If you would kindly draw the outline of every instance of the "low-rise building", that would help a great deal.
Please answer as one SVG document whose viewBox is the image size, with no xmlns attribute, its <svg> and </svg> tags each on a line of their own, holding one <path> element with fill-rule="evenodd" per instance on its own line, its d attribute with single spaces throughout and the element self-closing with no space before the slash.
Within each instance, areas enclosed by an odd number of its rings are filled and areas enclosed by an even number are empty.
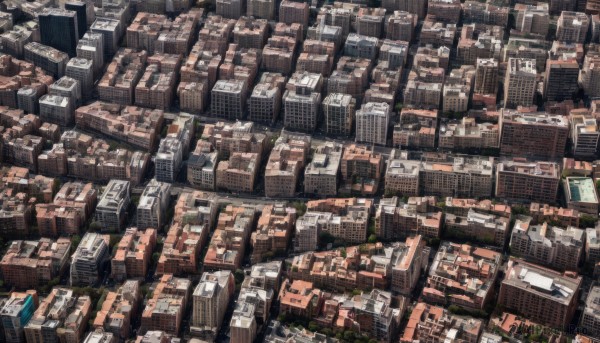
<svg viewBox="0 0 600 343">
<path fill-rule="evenodd" d="M 438 114 L 438 110 L 429 110 L 411 109 L 407 108 L 401 110 L 400 117 L 400 122 L 394 126 L 393 133 L 393 147 L 418 148 L 433 148 L 435 145 L 436 131 L 437 133 Z"/>
<path fill-rule="evenodd" d="M 579 263 L 583 257 L 585 241 L 584 240 L 585 231 L 574 227 L 570 226 L 565 229 L 551 225 L 546 222 L 536 225 L 530 224 L 530 217 L 518 217 L 515 222 L 510 241 L 511 252 L 520 257 L 537 264 L 545 265 L 552 268 L 563 271 L 576 271 Z"/>
<path fill-rule="evenodd" d="M 349 193 L 355 192 L 361 194 L 375 194 L 379 187 L 379 182 L 382 175 L 384 163 L 382 156 L 375 152 L 373 148 L 369 149 L 366 147 L 352 144 L 344 147 L 341 164 L 342 184 L 342 191 Z"/>
<path fill-rule="evenodd" d="M 566 203 L 569 209 L 577 210 L 578 212 L 588 214 L 594 216 L 598 216 L 599 206 L 599 201 L 594 182 L 591 178 L 585 177 L 577 177 L 573 176 L 571 177 L 566 177 L 563 181 L 563 186 Z"/>
<path fill-rule="evenodd" d="M 48 283 L 54 279 L 61 277 L 66 268 L 68 263 L 71 244 L 69 239 L 65 238 L 60 238 L 56 241 L 46 238 L 42 238 L 37 241 L 13 241 L 0 262 L 0 267 L 5 283 L 20 290 L 33 289 L 37 287 Z"/>
<path fill-rule="evenodd" d="M 336 196 L 338 187 L 338 178 L 343 150 L 343 145 L 333 142 L 328 142 L 316 148 L 311 161 L 306 167 L 304 174 L 304 193 L 328 196 Z"/>
<path fill-rule="evenodd" d="M 252 250 L 250 258 L 252 264 L 260 262 L 267 258 L 284 253 L 286 251 L 289 244 L 292 232 L 296 219 L 296 210 L 291 207 L 286 207 L 280 204 L 268 205 L 264 206 L 261 214 L 258 220 L 256 231 L 252 232 L 250 239 Z"/>
<path fill-rule="evenodd" d="M 93 214 L 95 209 L 97 198 L 97 192 L 93 187 L 92 183 L 85 184 L 80 182 L 68 182 L 64 184 L 56 195 L 52 203 L 46 204 L 36 204 L 36 218 L 40 234 L 44 236 L 56 237 L 62 234 L 77 234 L 81 228 Z"/>
<path fill-rule="evenodd" d="M 294 197 L 299 178 L 303 170 L 310 151 L 311 136 L 302 134 L 294 134 L 283 131 L 275 143 L 268 160 L 265 170 L 265 195 L 268 197 Z"/>
<path fill-rule="evenodd" d="M 240 267 L 245 253 L 245 249 L 252 232 L 256 215 L 255 208 L 242 206 L 236 207 L 229 205 L 220 213 L 216 229 L 213 235 L 207 252 L 204 259 L 204 266 L 205 270 L 229 270 L 234 271 Z"/>
<path fill-rule="evenodd" d="M 482 310 L 491 299 L 496 278 L 501 262 L 501 254 L 488 249 L 475 247 L 465 244 L 459 244 L 448 242 L 442 242 L 434 260 L 422 296 L 432 302 L 445 305 L 450 304 L 469 309 Z M 472 264 L 480 266 L 476 271 L 472 271 Z M 449 273 L 452 269 L 455 273 Z"/>
<path fill-rule="evenodd" d="M 554 327 L 563 327 L 570 323 L 577 307 L 582 278 L 574 272 L 568 272 L 562 273 L 543 268 L 514 258 L 510 258 L 500 288 L 498 299 L 498 305 L 509 311 L 515 311 L 530 319 L 543 325 L 548 325 Z M 550 307 L 554 311 L 547 311 Z"/>
<path fill-rule="evenodd" d="M 223 161 L 219 162 L 216 171 L 216 185 L 217 189 L 222 189 L 234 192 L 241 192 L 250 193 L 254 191 L 254 187 L 260 166 L 260 156 L 256 153 L 249 153 L 233 152 L 227 161 Z"/>
<path fill-rule="evenodd" d="M 503 247 L 507 240 L 510 230 L 510 219 L 508 218 L 487 213 L 480 213 L 474 209 L 470 209 L 466 216 L 462 216 L 446 213 L 445 220 L 446 233 L 450 236 L 465 239 L 480 241 L 485 243 Z"/>
<path fill-rule="evenodd" d="M 113 334 L 116 340 L 125 340 L 129 338 L 131 333 L 131 324 L 139 313 L 142 298 L 139 281 L 135 280 L 127 280 L 117 290 L 108 292 L 103 303 L 101 304 L 101 308 L 97 313 L 93 323 L 93 328 L 97 330 L 103 330 L 107 333 Z"/>
<path fill-rule="evenodd" d="M 58 340 L 66 342 L 79 342 L 83 341 L 86 325 L 81 325 L 81 323 L 87 323 L 92 313 L 92 302 L 90 297 L 86 295 L 80 296 L 76 296 L 71 288 L 54 287 L 48 296 L 43 299 L 31 318 L 29 322 L 25 327 L 25 335 L 27 342 L 40 343 L 50 340 Z"/>
<path fill-rule="evenodd" d="M 170 335 L 177 336 L 180 330 L 183 318 L 186 312 L 188 304 L 191 299 L 191 280 L 184 278 L 177 278 L 170 274 L 165 274 L 160 279 L 154 290 L 151 298 L 147 301 L 142 313 L 140 332 L 144 333 L 154 330 L 160 330 Z"/>
<path fill-rule="evenodd" d="M 131 227 L 126 230 L 123 236 L 115 248 L 117 250 L 111 260 L 111 277 L 118 281 L 122 281 L 134 278 L 141 279 L 145 278 L 149 269 L 153 251 L 156 245 L 157 235 L 157 230 L 152 228 L 141 230 L 135 227 Z"/>
<path fill-rule="evenodd" d="M 477 342 L 481 334 L 484 325 L 481 320 L 468 317 L 460 317 L 450 314 L 449 311 L 441 307 L 427 304 L 423 302 L 418 302 L 411 313 L 409 320 L 400 339 L 400 343 L 410 343 L 416 340 L 420 341 L 435 340 L 440 338 L 453 339 L 458 339 L 464 342 Z"/>
</svg>

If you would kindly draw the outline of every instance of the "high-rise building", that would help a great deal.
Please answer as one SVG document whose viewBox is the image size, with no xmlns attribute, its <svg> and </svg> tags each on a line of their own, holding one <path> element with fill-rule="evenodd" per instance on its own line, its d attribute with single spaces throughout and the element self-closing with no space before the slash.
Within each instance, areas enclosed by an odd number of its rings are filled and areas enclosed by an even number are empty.
<svg viewBox="0 0 600 343">
<path fill-rule="evenodd" d="M 101 33 L 97 32 L 93 32 L 89 31 L 91 32 L 86 32 L 84 36 L 80 39 L 77 48 L 77 57 L 86 59 L 92 61 L 93 65 L 93 70 L 95 75 L 99 75 L 101 71 L 104 66 L 105 56 L 105 45 L 104 43 L 105 35 Z"/>
<path fill-rule="evenodd" d="M 193 304 L 192 317 L 190 325 L 191 332 L 195 335 L 208 336 L 214 335 L 218 331 L 222 324 L 226 310 L 234 293 L 234 281 L 232 271 L 222 270 L 224 271 L 217 271 L 212 273 L 208 272 L 203 273 L 200 282 L 196 287 L 192 295 L 193 299 Z"/>
<path fill-rule="evenodd" d="M 98 282 L 99 278 L 107 263 L 110 257 L 109 248 L 109 236 L 89 232 L 84 235 L 71 259 L 70 276 L 70 285 L 75 286 L 91 286 Z"/>
<path fill-rule="evenodd" d="M 41 12 L 38 16 L 40 28 L 41 39 L 41 43 L 45 45 L 50 46 L 66 53 L 71 57 L 75 57 L 77 53 L 76 48 L 80 37 L 79 33 L 78 18 L 77 13 L 73 11 L 54 8 L 48 8 Z"/>
<path fill-rule="evenodd" d="M 89 98 L 93 90 L 94 76 L 93 61 L 83 58 L 76 57 L 78 58 L 73 58 L 68 62 L 65 75 L 78 81 L 81 89 L 82 97 L 85 98 Z"/>
<path fill-rule="evenodd" d="M 508 62 L 508 67 L 506 74 L 504 85 L 504 106 L 507 108 L 515 108 L 518 106 L 530 106 L 533 104 L 537 81 L 536 80 L 537 75 L 536 68 L 536 62 L 534 59 L 520 58 L 510 58 Z"/>
<path fill-rule="evenodd" d="M 78 38 L 81 39 L 86 32 L 88 27 L 88 18 L 87 20 L 88 13 L 94 13 L 93 4 L 88 1 L 72 1 L 66 2 L 64 6 L 65 10 L 76 12 L 77 24 Z M 91 6 L 91 11 L 89 10 Z"/>
<path fill-rule="evenodd" d="M 334 196 L 337 194 L 338 176 L 343 149 L 343 145 L 333 142 L 326 142 L 325 144 L 316 148 L 312 160 L 306 167 L 304 175 L 304 193 L 329 196 Z"/>
<path fill-rule="evenodd" d="M 559 115 L 554 115 L 546 113 L 522 113 L 517 111 L 504 109 L 499 120 L 500 130 L 500 154 L 504 156 L 519 156 L 538 159 L 555 159 L 563 157 L 569 133 L 569 123 L 566 117 Z"/>
<path fill-rule="evenodd" d="M 322 101 L 322 107 L 325 123 L 325 129 L 326 133 L 331 135 L 350 136 L 352 133 L 352 128 L 355 116 L 356 100 L 351 96 L 347 94 L 337 93 L 331 93 Z"/>
<path fill-rule="evenodd" d="M 44 121 L 56 124 L 60 126 L 65 127 L 72 125 L 74 122 L 74 104 L 70 98 L 58 95 L 50 95 L 46 94 L 39 99 L 40 112 L 40 119 Z"/>
<path fill-rule="evenodd" d="M 306 28 L 308 27 L 309 15 L 309 4 L 305 2 L 298 2 L 287 0 L 283 0 L 280 5 L 279 10 L 279 21 L 287 24 L 298 23 L 302 25 Z"/>
<path fill-rule="evenodd" d="M 590 20 L 588 15 L 580 12 L 562 11 L 559 18 L 558 18 L 556 30 L 556 40 L 569 43 L 584 43 L 587 37 L 590 25 Z"/>
<path fill-rule="evenodd" d="M 579 79 L 579 63 L 574 59 L 567 60 L 548 60 L 546 64 L 545 83 L 544 97 L 549 101 L 561 101 L 570 100 L 575 96 L 579 90 L 578 77 Z"/>
<path fill-rule="evenodd" d="M 156 181 L 156 179 L 152 179 L 146 186 L 139 200 L 136 213 L 137 213 L 137 225 L 140 229 L 153 228 L 159 230 L 166 224 L 166 215 L 169 205 L 171 185 L 168 183 Z"/>
<path fill-rule="evenodd" d="M 239 19 L 244 13 L 246 5 L 246 0 L 216 0 L 216 14 L 221 16 L 225 18 L 235 19 Z"/>
<path fill-rule="evenodd" d="M 271 20 L 275 19 L 275 10 L 276 0 L 248 0 L 247 5 L 247 11 L 246 13 L 248 17 L 253 17 L 263 19 Z"/>
<path fill-rule="evenodd" d="M 362 106 L 360 110 L 356 111 L 356 141 L 365 143 L 376 144 L 385 146 L 387 142 L 387 137 L 391 114 L 390 107 L 387 103 L 367 103 Z"/>
<path fill-rule="evenodd" d="M 286 86 L 286 90 L 283 96 L 284 112 L 284 127 L 291 129 L 306 131 L 312 131 L 316 129 L 319 117 L 321 98 L 320 92 L 322 87 L 323 79 L 322 75 L 318 74 L 303 72 L 296 72 L 290 79 Z"/>
<path fill-rule="evenodd" d="M 476 68 L 474 89 L 474 93 L 483 94 L 497 94 L 498 90 L 498 84 L 499 74 L 498 61 L 492 58 L 488 59 L 484 59 L 478 58 L 476 62 Z"/>
<path fill-rule="evenodd" d="M 246 82 L 239 80 L 218 80 L 211 91 L 211 112 L 213 115 L 230 119 L 241 119 L 243 116 L 245 111 L 246 95 Z"/>
<path fill-rule="evenodd" d="M 130 182 L 114 179 L 109 182 L 101 196 L 96 208 L 96 219 L 102 227 L 103 231 L 112 231 L 119 232 L 125 223 L 126 214 L 130 201 Z"/>
</svg>

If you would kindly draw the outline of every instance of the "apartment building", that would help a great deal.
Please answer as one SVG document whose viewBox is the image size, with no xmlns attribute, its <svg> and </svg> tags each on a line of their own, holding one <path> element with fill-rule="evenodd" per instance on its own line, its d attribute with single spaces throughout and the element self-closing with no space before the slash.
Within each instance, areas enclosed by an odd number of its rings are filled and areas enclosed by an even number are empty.
<svg viewBox="0 0 600 343">
<path fill-rule="evenodd" d="M 510 246 L 512 251 L 517 255 L 533 263 L 544 265 L 560 271 L 576 271 L 578 265 L 584 254 L 584 237 L 585 231 L 572 226 L 570 226 L 565 229 L 551 225 L 546 222 L 536 225 L 530 224 L 530 218 L 526 217 L 518 217 L 515 223 L 511 236 Z"/>
<path fill-rule="evenodd" d="M 54 279 L 61 276 L 65 272 L 68 261 L 71 245 L 70 240 L 66 238 L 60 238 L 56 241 L 46 238 L 42 238 L 37 241 L 13 241 L 0 261 L 0 265 L 5 283 L 21 290 L 32 289 L 49 282 Z"/>
<path fill-rule="evenodd" d="M 384 22 L 386 10 L 383 8 L 377 8 L 363 7 L 358 10 L 355 23 L 356 27 L 356 32 L 360 35 L 368 36 L 377 38 L 381 38 L 384 26 Z"/>
<path fill-rule="evenodd" d="M 414 289 L 421 275 L 426 269 L 427 264 L 430 251 L 425 245 L 425 241 L 421 235 L 407 238 L 404 243 L 396 243 L 393 247 L 393 253 L 390 261 L 392 265 L 390 288 L 394 291 L 404 295 L 410 295 Z"/>
<path fill-rule="evenodd" d="M 108 292 L 103 303 L 101 304 L 101 308 L 97 313 L 92 325 L 96 332 L 106 332 L 106 334 L 112 334 L 116 340 L 125 340 L 129 338 L 131 334 L 131 325 L 137 315 L 139 314 L 142 297 L 140 286 L 140 282 L 136 280 L 127 280 L 117 290 Z"/>
<path fill-rule="evenodd" d="M 280 313 L 296 316 L 309 319 L 315 317 L 323 302 L 323 293 L 320 289 L 313 287 L 313 283 L 299 280 L 290 281 L 287 278 L 283 283 L 279 292 L 280 309 Z"/>
<path fill-rule="evenodd" d="M 487 249 L 475 247 L 465 244 L 458 244 L 450 242 L 442 242 L 431 267 L 430 273 L 422 294 L 424 298 L 434 303 L 445 305 L 451 304 L 467 309 L 482 310 L 492 298 L 493 288 L 501 263 L 501 253 Z M 482 266 L 476 272 L 469 269 L 467 261 Z M 458 273 L 448 273 L 449 270 L 454 270 Z"/>
<path fill-rule="evenodd" d="M 38 293 L 34 290 L 29 290 L 26 292 L 20 293 L 16 292 L 12 292 L 9 298 L 4 301 L 0 310 L 0 317 L 3 323 L 2 326 L 4 332 L 3 337 L 7 343 L 18 343 L 25 342 L 24 328 L 28 323 L 33 315 L 38 305 Z"/>
<path fill-rule="evenodd" d="M 184 55 L 188 53 L 191 46 L 193 33 L 197 28 L 199 20 L 203 13 L 203 10 L 194 9 L 179 15 L 172 21 L 166 15 L 150 13 L 140 11 L 126 30 L 126 36 L 127 46 L 131 48 L 148 51 L 149 54 L 159 53 Z"/>
<path fill-rule="evenodd" d="M 250 239 L 250 243 L 253 249 L 250 258 L 252 264 L 258 263 L 271 256 L 285 252 L 288 246 L 296 219 L 296 210 L 292 207 L 286 207 L 280 203 L 273 205 L 268 205 L 264 206 L 261 214 L 258 220 L 256 231 L 252 232 Z"/>
<path fill-rule="evenodd" d="M 254 222 L 256 215 L 255 208 L 241 206 L 237 207 L 229 205 L 220 213 L 216 229 L 213 235 L 207 252 L 204 259 L 204 266 L 205 270 L 227 270 L 234 271 L 240 268 L 245 251 L 246 245 L 253 230 Z"/>
<path fill-rule="evenodd" d="M 463 18 L 464 23 L 475 23 L 489 25 L 495 25 L 505 27 L 508 25 L 509 14 L 510 12 L 510 7 L 497 5 L 489 3 L 482 3 L 475 1 L 466 1 L 462 4 Z"/>
<path fill-rule="evenodd" d="M 509 311 L 516 311 L 534 322 L 555 327 L 563 327 L 570 323 L 576 309 L 582 278 L 573 272 L 562 273 L 543 268 L 514 258 L 510 258 L 500 288 L 498 299 L 498 304 L 502 306 Z M 547 311 L 550 307 L 553 311 Z"/>
<path fill-rule="evenodd" d="M 243 15 L 246 3 L 246 1 L 242 0 L 217 0 L 216 3 L 216 14 L 224 17 L 225 18 L 237 19 Z"/>
<path fill-rule="evenodd" d="M 470 317 L 460 317 L 452 314 L 444 308 L 428 304 L 423 302 L 418 302 L 411 313 L 408 322 L 400 339 L 400 343 L 408 343 L 417 340 L 421 341 L 434 340 L 440 337 L 452 337 L 449 339 L 458 339 L 464 342 L 477 342 L 485 325 L 481 320 Z"/>
<path fill-rule="evenodd" d="M 228 161 L 219 161 L 216 171 L 216 185 L 217 189 L 222 189 L 234 192 L 241 192 L 250 193 L 254 191 L 254 186 L 258 172 L 260 168 L 260 157 L 258 153 L 232 152 Z"/>
<path fill-rule="evenodd" d="M 92 233 L 88 232 L 83 236 L 81 241 L 75 252 L 71 257 L 70 276 L 70 285 L 74 286 L 81 285 L 90 286 L 98 282 L 100 275 L 104 269 L 110 257 L 109 250 L 109 236 L 96 233 Z"/>
<path fill-rule="evenodd" d="M 308 3 L 296 2 L 287 0 L 283 0 L 280 5 L 279 10 L 279 21 L 289 25 L 295 23 L 300 23 L 304 28 L 308 27 L 309 15 L 309 7 Z"/>
<path fill-rule="evenodd" d="M 180 222 L 185 218 L 186 222 L 195 225 L 204 225 L 211 229 L 214 225 L 218 207 L 215 198 L 213 194 L 200 191 L 196 191 L 192 192 L 185 192 L 181 193 L 175 206 L 175 215 L 173 220 L 176 222 Z"/>
<path fill-rule="evenodd" d="M 91 62 L 92 69 L 94 75 L 99 75 L 104 65 L 105 59 L 105 53 L 104 48 L 106 43 L 104 42 L 105 36 L 110 38 L 110 34 L 108 30 L 103 33 L 91 31 L 85 33 L 80 39 L 77 46 L 77 59 L 85 59 Z M 116 46 L 110 55 L 111 57 L 116 51 Z M 99 19 L 99 21 L 103 21 L 103 19 Z"/>
<path fill-rule="evenodd" d="M 230 119 L 240 119 L 244 116 L 246 99 L 247 86 L 246 82 L 238 80 L 218 80 L 215 84 L 211 91 L 211 111 L 213 115 Z"/>
<path fill-rule="evenodd" d="M 124 23 L 117 19 L 108 17 L 106 18 L 102 17 L 98 17 L 90 27 L 90 31 L 93 33 L 101 34 L 102 38 L 104 59 L 108 59 L 116 53 L 119 48 L 119 41 L 123 34 L 125 23 Z"/>
<path fill-rule="evenodd" d="M 149 228 L 143 230 L 136 227 L 126 229 L 123 236 L 115 248 L 116 252 L 114 256 L 111 260 L 111 277 L 118 281 L 123 281 L 127 279 L 141 279 L 146 277 L 151 260 L 152 254 L 156 245 L 157 235 L 157 229 Z"/>
<path fill-rule="evenodd" d="M 520 199 L 545 203 L 555 203 L 560 179 L 560 168 L 558 164 L 553 162 L 530 162 L 524 159 L 516 158 L 512 160 L 503 160 L 498 163 L 496 167 L 496 184 L 495 193 L 497 197 L 512 199 Z"/>
<path fill-rule="evenodd" d="M 36 42 L 29 42 L 24 47 L 24 59 L 29 62 L 39 67 L 49 74 L 57 78 L 64 76 L 69 56 L 65 53 L 46 45 Z"/>
<path fill-rule="evenodd" d="M 600 286 L 592 286 L 589 291 L 589 292 L 585 301 L 585 306 L 580 322 L 581 327 L 586 330 L 586 333 L 593 336 L 597 336 L 600 331 L 600 316 L 598 304 L 600 301 Z"/>
<path fill-rule="evenodd" d="M 264 180 L 265 188 L 265 196 L 270 197 L 294 197 L 296 193 L 296 188 L 301 174 L 305 166 L 310 150 L 311 136 L 302 134 L 294 134 L 283 131 L 275 143 L 268 160 L 265 170 Z"/>
<path fill-rule="evenodd" d="M 194 290 L 192 296 L 193 307 L 190 328 L 193 334 L 202 337 L 209 337 L 214 338 L 215 334 L 221 326 L 225 315 L 225 310 L 228 307 L 234 292 L 234 279 L 231 271 L 217 271 L 212 273 L 208 272 L 203 273 L 200 281 Z"/>
<path fill-rule="evenodd" d="M 404 91 L 404 104 L 409 107 L 432 110 L 436 110 L 440 108 L 440 104 L 442 97 L 442 93 L 443 83 L 437 83 L 425 82 L 412 79 L 408 81 Z"/>
<path fill-rule="evenodd" d="M 317 249 L 319 236 L 321 231 L 328 221 L 333 217 L 333 213 L 308 212 L 296 219 L 294 239 L 293 243 L 295 252 L 300 252 L 313 251 Z"/>
<path fill-rule="evenodd" d="M 570 129 L 570 136 L 572 140 L 573 150 L 573 156 L 581 158 L 588 158 L 594 156 L 597 151 L 600 138 L 600 133 L 598 130 L 596 119 L 591 116 L 587 112 L 573 112 L 569 115 Z"/>
<path fill-rule="evenodd" d="M 32 32 L 28 30 L 24 29 L 10 28 L 12 29 L 4 30 L 0 37 L 0 41 L 2 45 L 0 49 L 3 52 L 21 59 L 23 59 L 24 45 L 32 41 Z M 13 21 L 12 17 L 9 21 Z"/>
<path fill-rule="evenodd" d="M 208 152 L 202 148 L 202 144 L 198 144 L 195 150 L 189 156 L 187 164 L 187 179 L 188 183 L 197 188 L 210 191 L 214 190 L 216 186 L 216 173 L 218 154 L 217 152 Z"/>
<path fill-rule="evenodd" d="M 564 155 L 569 129 L 568 119 L 560 115 L 554 115 L 547 113 L 524 113 L 503 109 L 499 120 L 500 130 L 500 154 L 504 156 L 520 156 L 529 158 L 544 159 L 557 159 Z"/>
<path fill-rule="evenodd" d="M 419 195 L 419 183 L 420 163 L 417 161 L 412 161 L 396 159 L 388 160 L 385 176 L 385 194 L 408 196 L 415 196 Z"/>
<path fill-rule="evenodd" d="M 259 82 L 254 88 L 248 100 L 248 118 L 253 121 L 271 124 L 277 121 L 281 107 L 281 100 L 286 79 L 282 74 L 276 73 L 267 73 L 263 73 Z M 265 61 L 267 57 L 263 55 L 263 61 Z"/>
<path fill-rule="evenodd" d="M 409 237 L 412 235 L 421 235 L 428 238 L 439 238 L 443 224 L 442 217 L 442 212 L 435 208 L 435 197 L 410 197 L 406 204 L 400 202 L 399 198 L 395 196 L 390 198 L 383 198 L 375 213 L 375 230 L 378 237 L 385 237 L 385 239 L 391 240 Z"/>
<path fill-rule="evenodd" d="M 461 120 L 448 122 L 441 125 L 438 141 L 438 147 L 440 148 L 463 151 L 470 149 L 486 149 L 490 148 L 497 149 L 499 145 L 499 125 L 494 123 L 489 122 L 477 123 L 474 118 L 465 117 Z"/>
<path fill-rule="evenodd" d="M 571 43 L 584 43 L 586 39 L 590 26 L 590 20 L 588 15 L 580 12 L 562 11 L 558 19 L 556 29 L 556 39 L 559 41 Z"/>
<path fill-rule="evenodd" d="M 452 46 L 456 38 L 457 31 L 457 27 L 455 23 L 446 23 L 433 20 L 431 16 L 429 20 L 425 20 L 422 27 L 420 39 L 420 45 L 425 46 L 430 45 L 436 48 Z"/>
<path fill-rule="evenodd" d="M 509 237 L 510 227 L 510 222 L 509 218 L 489 213 L 483 213 L 479 212 L 475 209 L 470 209 L 465 217 L 447 213 L 444 218 L 445 222 L 446 232 L 449 236 L 465 239 L 465 238 L 483 242 L 487 244 L 492 244 L 498 246 L 503 247 Z"/>
<path fill-rule="evenodd" d="M 338 135 L 347 136 L 351 135 L 352 126 L 354 121 L 355 115 L 356 100 L 351 96 L 347 94 L 337 93 L 331 93 L 325 97 L 322 103 L 322 110 L 324 118 L 325 132 L 331 135 Z"/>
<path fill-rule="evenodd" d="M 436 21 L 446 22 L 453 23 L 458 23 L 460 19 L 461 15 L 462 6 L 460 0 L 434 0 L 429 2 L 428 3 L 428 9 L 427 14 L 434 17 Z"/>
<path fill-rule="evenodd" d="M 599 206 L 598 195 L 597 195 L 594 181 L 588 177 L 580 177 L 573 176 L 564 178 L 563 183 L 563 187 L 565 199 L 568 208 L 593 216 L 598 216 Z"/>
<path fill-rule="evenodd" d="M 27 342 L 40 343 L 53 340 L 67 342 L 82 342 L 86 331 L 84 325 L 79 325 L 82 323 L 87 323 L 90 318 L 92 310 L 92 303 L 90 297 L 86 295 L 80 296 L 76 296 L 71 288 L 54 287 L 48 296 L 44 298 L 25 327 L 25 335 Z"/>
<path fill-rule="evenodd" d="M 105 73 L 98 83 L 98 92 L 100 100 L 115 103 L 122 105 L 134 105 L 135 88 L 142 77 L 146 68 L 147 52 L 143 50 L 139 52 L 130 48 L 122 48 L 117 53 L 115 57 L 108 66 Z"/>
<path fill-rule="evenodd" d="M 493 58 L 477 58 L 476 63 L 476 71 L 475 76 L 474 87 L 473 92 L 479 94 L 485 94 L 496 95 L 498 91 L 499 69 L 497 60 Z"/>
<path fill-rule="evenodd" d="M 373 150 L 363 146 L 353 144 L 345 146 L 340 167 L 342 176 L 342 190 L 349 193 L 369 194 L 373 194 L 377 192 L 379 186 L 379 182 L 382 175 L 384 162 L 382 156 Z"/>
<path fill-rule="evenodd" d="M 254 124 L 251 122 L 245 122 L 237 121 L 234 123 L 218 122 L 214 124 L 205 124 L 202 139 L 210 143 L 219 154 L 219 158 L 228 158 L 234 152 L 248 152 L 255 153 L 262 157 L 266 142 L 266 135 L 262 133 L 254 132 Z"/>
<path fill-rule="evenodd" d="M 183 159 L 183 142 L 177 137 L 170 137 L 168 136 L 161 140 L 159 146 L 155 159 L 156 170 L 155 175 L 155 179 L 162 182 L 173 182 L 177 180 L 181 167 Z"/>
<path fill-rule="evenodd" d="M 434 148 L 435 144 L 438 118 L 438 110 L 425 110 L 409 108 L 403 108 L 400 114 L 400 120 L 398 124 L 394 125 L 392 137 L 392 142 L 394 147 Z"/>
<path fill-rule="evenodd" d="M 275 20 L 275 0 L 248 0 L 247 5 L 247 9 L 246 13 L 248 17 L 252 17 L 269 20 Z"/>
<path fill-rule="evenodd" d="M 375 59 L 379 51 L 379 39 L 375 37 L 366 36 L 355 33 L 348 34 L 348 36 L 344 45 L 343 53 L 346 56 L 358 58 L 363 58 L 373 60 Z"/>
<path fill-rule="evenodd" d="M 75 122 L 78 128 L 91 130 L 99 132 L 113 138 L 124 141 L 136 147 L 149 151 L 155 150 L 155 142 L 164 121 L 164 114 L 162 110 L 154 110 L 132 106 L 128 106 L 122 107 L 113 103 L 97 101 L 85 106 L 77 108 L 75 115 Z"/>
<path fill-rule="evenodd" d="M 157 266 L 156 273 L 160 275 L 167 274 L 172 274 L 177 276 L 192 275 L 197 274 L 199 270 L 199 260 L 198 256 L 206 244 L 210 227 L 210 223 L 204 223 L 192 217 L 195 213 L 184 213 L 183 218 L 175 220 L 169 229 L 164 244 Z"/>
<path fill-rule="evenodd" d="M 600 81 L 598 78 L 600 75 L 600 54 L 594 54 L 591 50 L 586 54 L 582 68 L 579 75 L 579 81 L 585 93 L 594 98 L 600 96 Z"/>
<path fill-rule="evenodd" d="M 266 43 L 268 30 L 267 32 L 268 21 L 264 19 L 256 19 L 242 16 L 238 19 L 233 31 L 234 43 L 238 45 L 239 47 L 248 49 L 252 48 L 261 50 Z"/>
<path fill-rule="evenodd" d="M 142 229 L 151 228 L 159 229 L 166 224 L 166 220 L 165 216 L 170 202 L 170 195 L 171 185 L 168 183 L 156 181 L 156 179 L 152 179 L 145 187 L 139 200 L 136 213 L 136 218 L 137 226 Z"/>
<path fill-rule="evenodd" d="M 538 35 L 542 38 L 545 38 L 548 33 L 550 17 L 549 14 L 549 6 L 547 3 L 527 4 L 522 4 L 520 3 L 515 5 L 514 10 L 517 12 L 515 26 L 516 24 L 516 30 L 524 34 L 531 34 Z"/>
<path fill-rule="evenodd" d="M 387 39 L 403 41 L 408 42 L 412 41 L 415 35 L 415 30 L 418 20 L 418 15 L 409 12 L 403 11 L 394 11 L 387 19 L 385 23 L 385 31 Z"/>
<path fill-rule="evenodd" d="M 284 126 L 285 128 L 311 132 L 315 130 L 320 117 L 321 95 L 320 93 L 322 88 L 323 79 L 322 75 L 304 72 L 295 72 L 286 85 L 286 90 L 283 96 L 284 118 Z"/>
<path fill-rule="evenodd" d="M 94 188 L 92 183 L 85 184 L 80 182 L 66 182 L 56 194 L 52 203 L 48 204 L 36 204 L 36 218 L 40 234 L 45 236 L 56 237 L 63 234 L 77 234 L 81 228 L 93 214 L 96 205 L 97 197 L 97 192 Z"/>
<path fill-rule="evenodd" d="M 130 201 L 130 181 L 115 180 L 111 180 L 106 187 L 100 198 L 96 208 L 96 220 L 102 227 L 103 231 L 112 231 L 119 232 L 123 226 L 126 218 L 126 214 Z"/>
<path fill-rule="evenodd" d="M 168 110 L 173 102 L 176 87 L 177 73 L 180 71 L 178 66 L 175 71 L 167 71 L 159 64 L 149 64 L 139 81 L 135 87 L 134 99 L 135 105 L 164 110 Z M 177 55 L 161 55 L 166 59 L 174 59 L 178 60 L 178 65 L 180 65 L 181 56 Z M 157 57 L 157 54 L 152 57 Z"/>
<path fill-rule="evenodd" d="M 381 145 L 385 146 L 387 143 L 387 137 L 391 114 L 390 106 L 386 103 L 375 103 L 371 102 L 363 105 L 360 110 L 356 111 L 356 141 L 359 142 Z"/>
<path fill-rule="evenodd" d="M 523 106 L 525 107 L 533 105 L 534 98 L 537 84 L 536 77 L 537 79 L 536 64 L 535 59 L 523 58 L 509 58 L 504 84 L 504 104 L 505 108 L 515 108 L 519 106 Z"/>
<path fill-rule="evenodd" d="M 343 145 L 333 142 L 328 142 L 316 148 L 314 152 L 312 160 L 306 167 L 304 174 L 304 193 L 314 194 L 328 196 L 336 196 L 338 187 L 338 178 L 343 150 Z"/>
<path fill-rule="evenodd" d="M 395 10 L 405 11 L 411 13 L 415 15 L 420 19 L 424 19 L 426 15 L 426 9 L 427 1 L 419 0 L 411 0 L 407 1 L 399 0 L 383 0 L 381 4 L 382 7 L 389 11 L 397 11 Z"/>
<path fill-rule="evenodd" d="M 154 330 L 159 330 L 174 336 L 178 335 L 188 304 L 191 299 L 191 280 L 184 278 L 177 278 L 170 274 L 166 274 L 161 277 L 155 289 L 151 298 L 147 301 L 142 313 L 140 332 L 144 333 Z"/>
</svg>

